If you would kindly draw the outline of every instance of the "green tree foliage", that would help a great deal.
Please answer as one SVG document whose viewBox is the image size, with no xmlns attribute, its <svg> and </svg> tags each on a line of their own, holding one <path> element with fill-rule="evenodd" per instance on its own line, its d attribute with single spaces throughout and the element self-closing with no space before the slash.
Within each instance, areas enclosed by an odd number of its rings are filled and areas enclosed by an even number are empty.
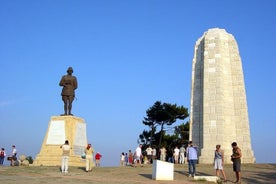
<svg viewBox="0 0 276 184">
<path fill-rule="evenodd" d="M 163 137 L 161 145 L 167 148 L 167 150 L 172 149 L 173 149 L 177 146 L 179 147 L 183 145 L 187 146 L 188 145 L 189 135 L 189 122 L 186 122 L 186 124 L 183 123 L 178 126 L 174 127 L 174 133 L 172 134 L 164 134 Z"/>
<path fill-rule="evenodd" d="M 179 141 L 179 145 L 181 145 L 186 144 L 189 139 L 189 122 L 185 122 L 187 123 L 185 125 L 184 123 L 176 127 L 175 128 L 174 134 L 178 137 Z"/>
<path fill-rule="evenodd" d="M 151 144 L 151 131 L 148 131 L 144 130 L 142 134 L 139 135 L 140 144 L 141 142 L 143 145 L 147 145 Z"/>
<path fill-rule="evenodd" d="M 146 111 L 147 117 L 144 117 L 143 124 L 149 126 L 150 130 L 151 131 L 148 131 L 144 130 L 142 134 L 139 137 L 142 143 L 148 143 L 150 140 L 150 144 L 155 143 L 160 148 L 162 141 L 162 139 L 165 134 L 165 128 L 166 126 L 170 126 L 178 120 L 182 120 L 188 117 L 189 116 L 188 111 L 188 109 L 182 106 L 177 106 L 176 104 L 162 103 L 160 102 L 162 101 L 156 101 L 152 107 L 151 107 Z M 156 134 L 156 129 L 159 125 L 160 131 Z M 158 138 L 158 143 L 156 142 L 157 140 Z"/>
</svg>

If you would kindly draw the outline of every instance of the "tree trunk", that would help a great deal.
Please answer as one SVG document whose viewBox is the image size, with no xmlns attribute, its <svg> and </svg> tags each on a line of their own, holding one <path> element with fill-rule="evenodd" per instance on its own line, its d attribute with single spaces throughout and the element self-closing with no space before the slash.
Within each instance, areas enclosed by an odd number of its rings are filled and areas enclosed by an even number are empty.
<svg viewBox="0 0 276 184">
<path fill-rule="evenodd" d="M 161 145 L 163 133 L 164 122 L 163 124 L 162 122 L 161 127 L 159 140 L 158 149 L 159 151 L 161 147 Z"/>
</svg>

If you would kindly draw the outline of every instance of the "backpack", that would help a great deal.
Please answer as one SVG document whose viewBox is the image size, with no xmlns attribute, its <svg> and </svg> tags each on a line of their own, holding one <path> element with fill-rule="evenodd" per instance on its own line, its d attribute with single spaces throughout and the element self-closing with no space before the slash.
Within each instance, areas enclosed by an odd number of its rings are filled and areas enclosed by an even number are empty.
<svg viewBox="0 0 276 184">
<path fill-rule="evenodd" d="M 4 151 L 1 151 L 0 156 L 0 157 L 4 157 L 5 156 Z"/>
</svg>

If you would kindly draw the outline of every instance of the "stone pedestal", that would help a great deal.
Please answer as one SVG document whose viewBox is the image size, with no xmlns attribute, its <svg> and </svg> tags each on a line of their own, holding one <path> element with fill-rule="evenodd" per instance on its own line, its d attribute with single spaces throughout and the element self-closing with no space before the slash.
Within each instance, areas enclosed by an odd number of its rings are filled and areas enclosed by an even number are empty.
<svg viewBox="0 0 276 184">
<path fill-rule="evenodd" d="M 153 162 L 152 179 L 159 180 L 174 180 L 174 164 L 172 163 L 162 161 L 158 160 L 154 160 Z"/>
<path fill-rule="evenodd" d="M 36 157 L 34 161 L 34 165 L 39 166 L 61 166 L 62 149 L 60 147 L 67 139 L 71 148 L 69 160 L 69 166 L 85 166 L 85 161 L 81 157 L 87 144 L 86 124 L 83 119 L 78 117 L 72 116 L 52 116 L 50 121 L 48 127 L 40 152 Z"/>
</svg>

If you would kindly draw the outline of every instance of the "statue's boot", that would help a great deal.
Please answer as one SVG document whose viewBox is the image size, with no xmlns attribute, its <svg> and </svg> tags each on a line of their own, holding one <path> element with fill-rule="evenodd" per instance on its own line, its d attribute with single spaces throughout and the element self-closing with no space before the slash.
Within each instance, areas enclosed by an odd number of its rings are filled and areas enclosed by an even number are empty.
<svg viewBox="0 0 276 184">
<path fill-rule="evenodd" d="M 68 115 L 67 112 L 67 108 L 68 107 L 64 106 L 64 114 L 61 114 L 61 116 L 67 116 Z"/>
<path fill-rule="evenodd" d="M 73 113 L 72 115 L 70 109 L 68 115 L 73 116 Z"/>
</svg>

